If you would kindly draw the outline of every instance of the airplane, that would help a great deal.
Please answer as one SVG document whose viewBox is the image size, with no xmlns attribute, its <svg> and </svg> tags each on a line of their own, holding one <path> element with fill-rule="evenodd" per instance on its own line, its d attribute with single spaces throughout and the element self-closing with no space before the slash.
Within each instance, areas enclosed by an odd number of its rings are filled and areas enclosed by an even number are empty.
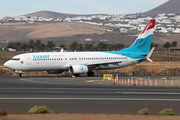
<svg viewBox="0 0 180 120">
<path fill-rule="evenodd" d="M 72 75 L 77 76 L 81 74 L 86 74 L 89 76 L 94 76 L 94 70 L 115 69 L 120 68 L 136 64 L 142 62 L 146 60 L 153 62 L 150 58 L 151 58 L 154 48 L 154 47 L 150 50 L 151 43 L 153 35 L 156 20 L 155 19 L 151 19 L 135 41 L 130 47 L 123 49 L 119 51 L 104 51 L 96 52 L 98 51 L 92 52 L 63 52 L 63 50 L 60 52 L 46 52 L 28 53 L 17 55 L 11 58 L 11 59 L 4 63 L 4 66 L 10 69 L 14 70 L 14 72 L 19 73 L 19 77 L 24 77 L 23 72 L 26 71 L 46 71 L 46 73 L 51 74 L 59 74 L 65 71 L 69 71 Z"/>
</svg>

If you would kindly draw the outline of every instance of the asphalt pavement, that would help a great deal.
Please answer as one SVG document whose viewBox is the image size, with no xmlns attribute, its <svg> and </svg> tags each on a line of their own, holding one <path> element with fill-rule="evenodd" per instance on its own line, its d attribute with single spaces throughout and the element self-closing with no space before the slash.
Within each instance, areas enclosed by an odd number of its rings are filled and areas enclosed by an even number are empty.
<svg viewBox="0 0 180 120">
<path fill-rule="evenodd" d="M 46 105 L 48 109 L 52 110 L 56 113 L 110 113 L 133 114 L 137 114 L 138 110 L 145 108 L 149 108 L 149 114 L 158 114 L 159 111 L 165 108 L 172 108 L 175 114 L 180 114 L 180 87 L 167 87 L 133 86 L 122 85 L 106 84 L 100 84 L 84 82 L 87 80 L 99 80 L 103 78 L 97 77 L 77 77 L 74 79 L 71 77 L 8 77 L 0 76 L 0 110 L 6 110 L 10 113 L 28 113 L 29 109 L 37 105 Z"/>
</svg>

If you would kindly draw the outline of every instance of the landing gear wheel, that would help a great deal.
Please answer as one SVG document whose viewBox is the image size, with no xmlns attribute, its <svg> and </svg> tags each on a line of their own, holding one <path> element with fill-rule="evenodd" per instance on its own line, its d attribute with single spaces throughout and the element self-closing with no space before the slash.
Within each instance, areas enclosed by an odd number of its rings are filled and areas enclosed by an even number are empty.
<svg viewBox="0 0 180 120">
<path fill-rule="evenodd" d="M 87 75 L 90 76 L 94 76 L 94 72 L 90 71 L 92 72 L 88 72 Z"/>
<path fill-rule="evenodd" d="M 23 73 L 19 73 L 19 77 L 23 77 L 24 76 Z"/>
<path fill-rule="evenodd" d="M 77 77 L 81 75 L 79 74 L 72 74 Z"/>
</svg>

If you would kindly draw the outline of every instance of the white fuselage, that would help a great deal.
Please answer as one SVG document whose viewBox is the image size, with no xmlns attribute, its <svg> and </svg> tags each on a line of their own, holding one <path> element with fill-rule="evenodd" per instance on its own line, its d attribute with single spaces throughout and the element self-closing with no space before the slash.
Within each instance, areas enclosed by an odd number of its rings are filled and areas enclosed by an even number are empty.
<svg viewBox="0 0 180 120">
<path fill-rule="evenodd" d="M 105 64 L 92 66 L 91 70 L 92 69 L 97 69 L 95 70 L 104 69 L 112 69 L 119 68 L 131 65 L 138 63 L 137 59 L 134 59 L 120 55 L 102 52 L 40 52 L 38 53 L 30 53 L 22 54 L 15 56 L 10 60 L 5 63 L 5 67 L 6 66 L 11 69 L 15 70 L 24 71 L 39 71 L 58 70 L 68 70 L 68 67 L 71 65 L 86 65 L 90 63 L 99 63 L 103 62 L 104 63 L 110 61 L 122 61 L 119 63 Z"/>
</svg>

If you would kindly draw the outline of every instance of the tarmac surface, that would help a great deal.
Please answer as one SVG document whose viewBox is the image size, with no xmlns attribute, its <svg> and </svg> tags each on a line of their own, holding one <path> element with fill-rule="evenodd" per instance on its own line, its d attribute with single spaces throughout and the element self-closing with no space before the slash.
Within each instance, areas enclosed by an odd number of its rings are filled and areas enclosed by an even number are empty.
<svg viewBox="0 0 180 120">
<path fill-rule="evenodd" d="M 29 109 L 37 105 L 46 105 L 48 109 L 52 110 L 56 113 L 110 113 L 133 114 L 137 114 L 138 110 L 145 108 L 149 108 L 149 114 L 158 114 L 162 109 L 167 108 L 172 108 L 175 114 L 176 115 L 180 115 L 180 87 L 167 87 L 133 86 L 122 85 L 106 84 L 98 84 L 94 83 L 82 82 L 88 80 L 98 80 L 103 79 L 98 77 L 77 77 L 74 79 L 71 77 L 8 77 L 0 76 L 0 110 L 6 110 L 10 113 L 28 113 Z"/>
</svg>

